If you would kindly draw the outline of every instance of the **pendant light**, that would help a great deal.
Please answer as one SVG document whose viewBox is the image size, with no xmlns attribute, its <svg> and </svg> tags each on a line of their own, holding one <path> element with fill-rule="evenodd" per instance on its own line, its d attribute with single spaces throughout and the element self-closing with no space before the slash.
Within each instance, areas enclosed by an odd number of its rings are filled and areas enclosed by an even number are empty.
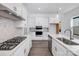
<svg viewBox="0 0 79 59">
<path fill-rule="evenodd" d="M 56 19 L 59 20 L 60 20 L 61 16 L 61 9 L 60 7 L 57 11 Z"/>
</svg>

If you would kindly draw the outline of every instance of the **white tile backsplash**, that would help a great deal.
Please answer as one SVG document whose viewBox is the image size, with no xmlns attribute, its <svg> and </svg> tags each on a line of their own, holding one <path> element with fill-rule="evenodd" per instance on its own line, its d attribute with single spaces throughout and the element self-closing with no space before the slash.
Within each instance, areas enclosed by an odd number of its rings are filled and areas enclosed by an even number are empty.
<svg viewBox="0 0 79 59">
<path fill-rule="evenodd" d="M 14 37 L 20 35 L 20 32 L 18 35 L 18 29 L 16 29 L 15 22 L 13 20 L 0 17 L 0 43 Z M 20 29 L 19 31 L 21 32 Z"/>
</svg>

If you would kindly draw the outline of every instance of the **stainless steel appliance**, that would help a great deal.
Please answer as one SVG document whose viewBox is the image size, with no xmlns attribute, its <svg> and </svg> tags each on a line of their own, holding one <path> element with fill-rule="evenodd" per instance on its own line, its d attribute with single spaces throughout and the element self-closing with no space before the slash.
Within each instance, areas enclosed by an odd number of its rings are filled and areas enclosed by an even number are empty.
<svg viewBox="0 0 79 59">
<path fill-rule="evenodd" d="M 0 43 L 0 50 L 12 50 L 14 48 L 24 40 L 25 40 L 26 37 L 17 37 L 13 38 L 4 42 Z"/>
<path fill-rule="evenodd" d="M 36 30 L 42 29 L 42 26 L 36 26 Z"/>
<path fill-rule="evenodd" d="M 41 31 L 36 31 L 36 36 L 41 35 L 44 33 Z"/>
<path fill-rule="evenodd" d="M 35 35 L 38 36 L 42 36 L 43 35 L 43 31 L 42 26 L 36 26 L 36 30 Z"/>
<path fill-rule="evenodd" d="M 52 38 L 49 34 L 48 36 L 48 48 L 51 54 L 52 55 L 53 55 L 52 52 Z"/>
</svg>

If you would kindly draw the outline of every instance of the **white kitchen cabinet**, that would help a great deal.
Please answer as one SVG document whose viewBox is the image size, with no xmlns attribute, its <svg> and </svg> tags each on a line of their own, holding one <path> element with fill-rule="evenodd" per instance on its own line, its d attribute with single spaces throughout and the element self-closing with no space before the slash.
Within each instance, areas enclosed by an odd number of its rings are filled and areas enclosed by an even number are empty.
<svg viewBox="0 0 79 59">
<path fill-rule="evenodd" d="M 54 40 L 55 45 L 54 49 L 55 49 L 56 52 L 55 52 L 57 56 L 65 56 L 66 54 L 66 50 L 62 45 L 55 41 Z"/>
<path fill-rule="evenodd" d="M 28 37 L 26 43 L 25 41 L 24 51 L 24 55 L 27 56 L 28 56 L 30 50 L 32 46 L 32 42 L 29 36 Z"/>
<path fill-rule="evenodd" d="M 29 46 L 30 50 L 32 46 L 32 41 L 30 37 L 29 38 Z"/>
<path fill-rule="evenodd" d="M 17 49 L 13 51 L 12 55 L 15 56 L 24 56 L 24 52 L 25 42 L 21 42 L 23 43 L 19 46 L 18 47 Z"/>
<path fill-rule="evenodd" d="M 35 16 L 29 16 L 28 19 L 28 23 L 30 27 L 41 26 L 48 28 L 48 18 L 47 17 Z"/>
<path fill-rule="evenodd" d="M 53 55 L 57 55 L 57 45 L 54 39 L 52 39 L 52 53 Z"/>
<path fill-rule="evenodd" d="M 20 46 L 18 46 L 18 48 L 13 51 L 11 55 L 14 56 L 28 56 L 30 50 L 32 46 L 32 43 L 30 38 L 27 38 L 26 40 L 22 42 Z"/>
<path fill-rule="evenodd" d="M 27 20 L 29 28 L 35 28 L 36 18 L 34 17 L 28 17 L 28 22 Z"/>
<path fill-rule="evenodd" d="M 14 51 L 12 56 L 24 56 L 24 48 L 22 47 L 20 48 L 15 51 Z"/>
<path fill-rule="evenodd" d="M 37 16 L 36 19 L 36 25 L 39 26 L 48 27 L 48 18 L 46 17 Z"/>
<path fill-rule="evenodd" d="M 52 54 L 56 56 L 73 56 L 75 55 L 66 48 L 59 43 L 54 39 L 52 39 Z"/>
<path fill-rule="evenodd" d="M 61 48 L 58 44 L 54 39 L 52 39 L 52 52 L 56 57 L 57 55 L 61 55 L 63 51 L 61 50 Z M 61 54 L 60 53 L 61 53 Z"/>
<path fill-rule="evenodd" d="M 25 6 L 24 8 L 24 5 L 20 3 L 17 3 L 15 4 L 17 8 L 16 14 L 17 12 L 17 15 L 19 15 L 25 19 L 27 19 L 27 11 Z"/>
<path fill-rule="evenodd" d="M 27 18 L 28 13 L 26 8 L 23 4 L 22 11 L 21 10 L 22 14 L 21 14 L 24 19 L 26 20 Z"/>
<path fill-rule="evenodd" d="M 17 12 L 16 10 L 17 15 L 23 16 L 22 15 L 23 8 L 22 4 L 18 3 L 19 4 L 15 4 L 17 9 Z"/>
<path fill-rule="evenodd" d="M 67 52 L 65 48 L 61 45 L 59 43 L 55 44 L 57 45 L 56 49 L 57 47 L 57 56 L 65 56 Z"/>
<path fill-rule="evenodd" d="M 26 43 L 25 41 L 24 50 L 24 55 L 28 56 L 29 50 L 30 49 L 29 46 L 29 39 L 27 39 Z"/>
</svg>

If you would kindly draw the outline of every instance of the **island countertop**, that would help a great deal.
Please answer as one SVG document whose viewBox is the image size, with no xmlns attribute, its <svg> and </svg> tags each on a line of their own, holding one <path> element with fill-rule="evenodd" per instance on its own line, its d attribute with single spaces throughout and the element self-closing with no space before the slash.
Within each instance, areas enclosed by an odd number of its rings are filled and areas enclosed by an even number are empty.
<svg viewBox="0 0 79 59">
<path fill-rule="evenodd" d="M 74 55 L 78 56 L 79 54 L 79 45 L 68 45 L 62 42 L 57 39 L 59 37 L 63 37 L 67 39 L 69 39 L 69 36 L 67 36 L 64 34 L 54 34 L 48 33 L 48 35 L 49 35 L 55 40 L 59 43 L 64 47 L 74 54 Z M 78 43 L 79 43 L 79 39 L 74 38 L 72 41 Z"/>
</svg>

